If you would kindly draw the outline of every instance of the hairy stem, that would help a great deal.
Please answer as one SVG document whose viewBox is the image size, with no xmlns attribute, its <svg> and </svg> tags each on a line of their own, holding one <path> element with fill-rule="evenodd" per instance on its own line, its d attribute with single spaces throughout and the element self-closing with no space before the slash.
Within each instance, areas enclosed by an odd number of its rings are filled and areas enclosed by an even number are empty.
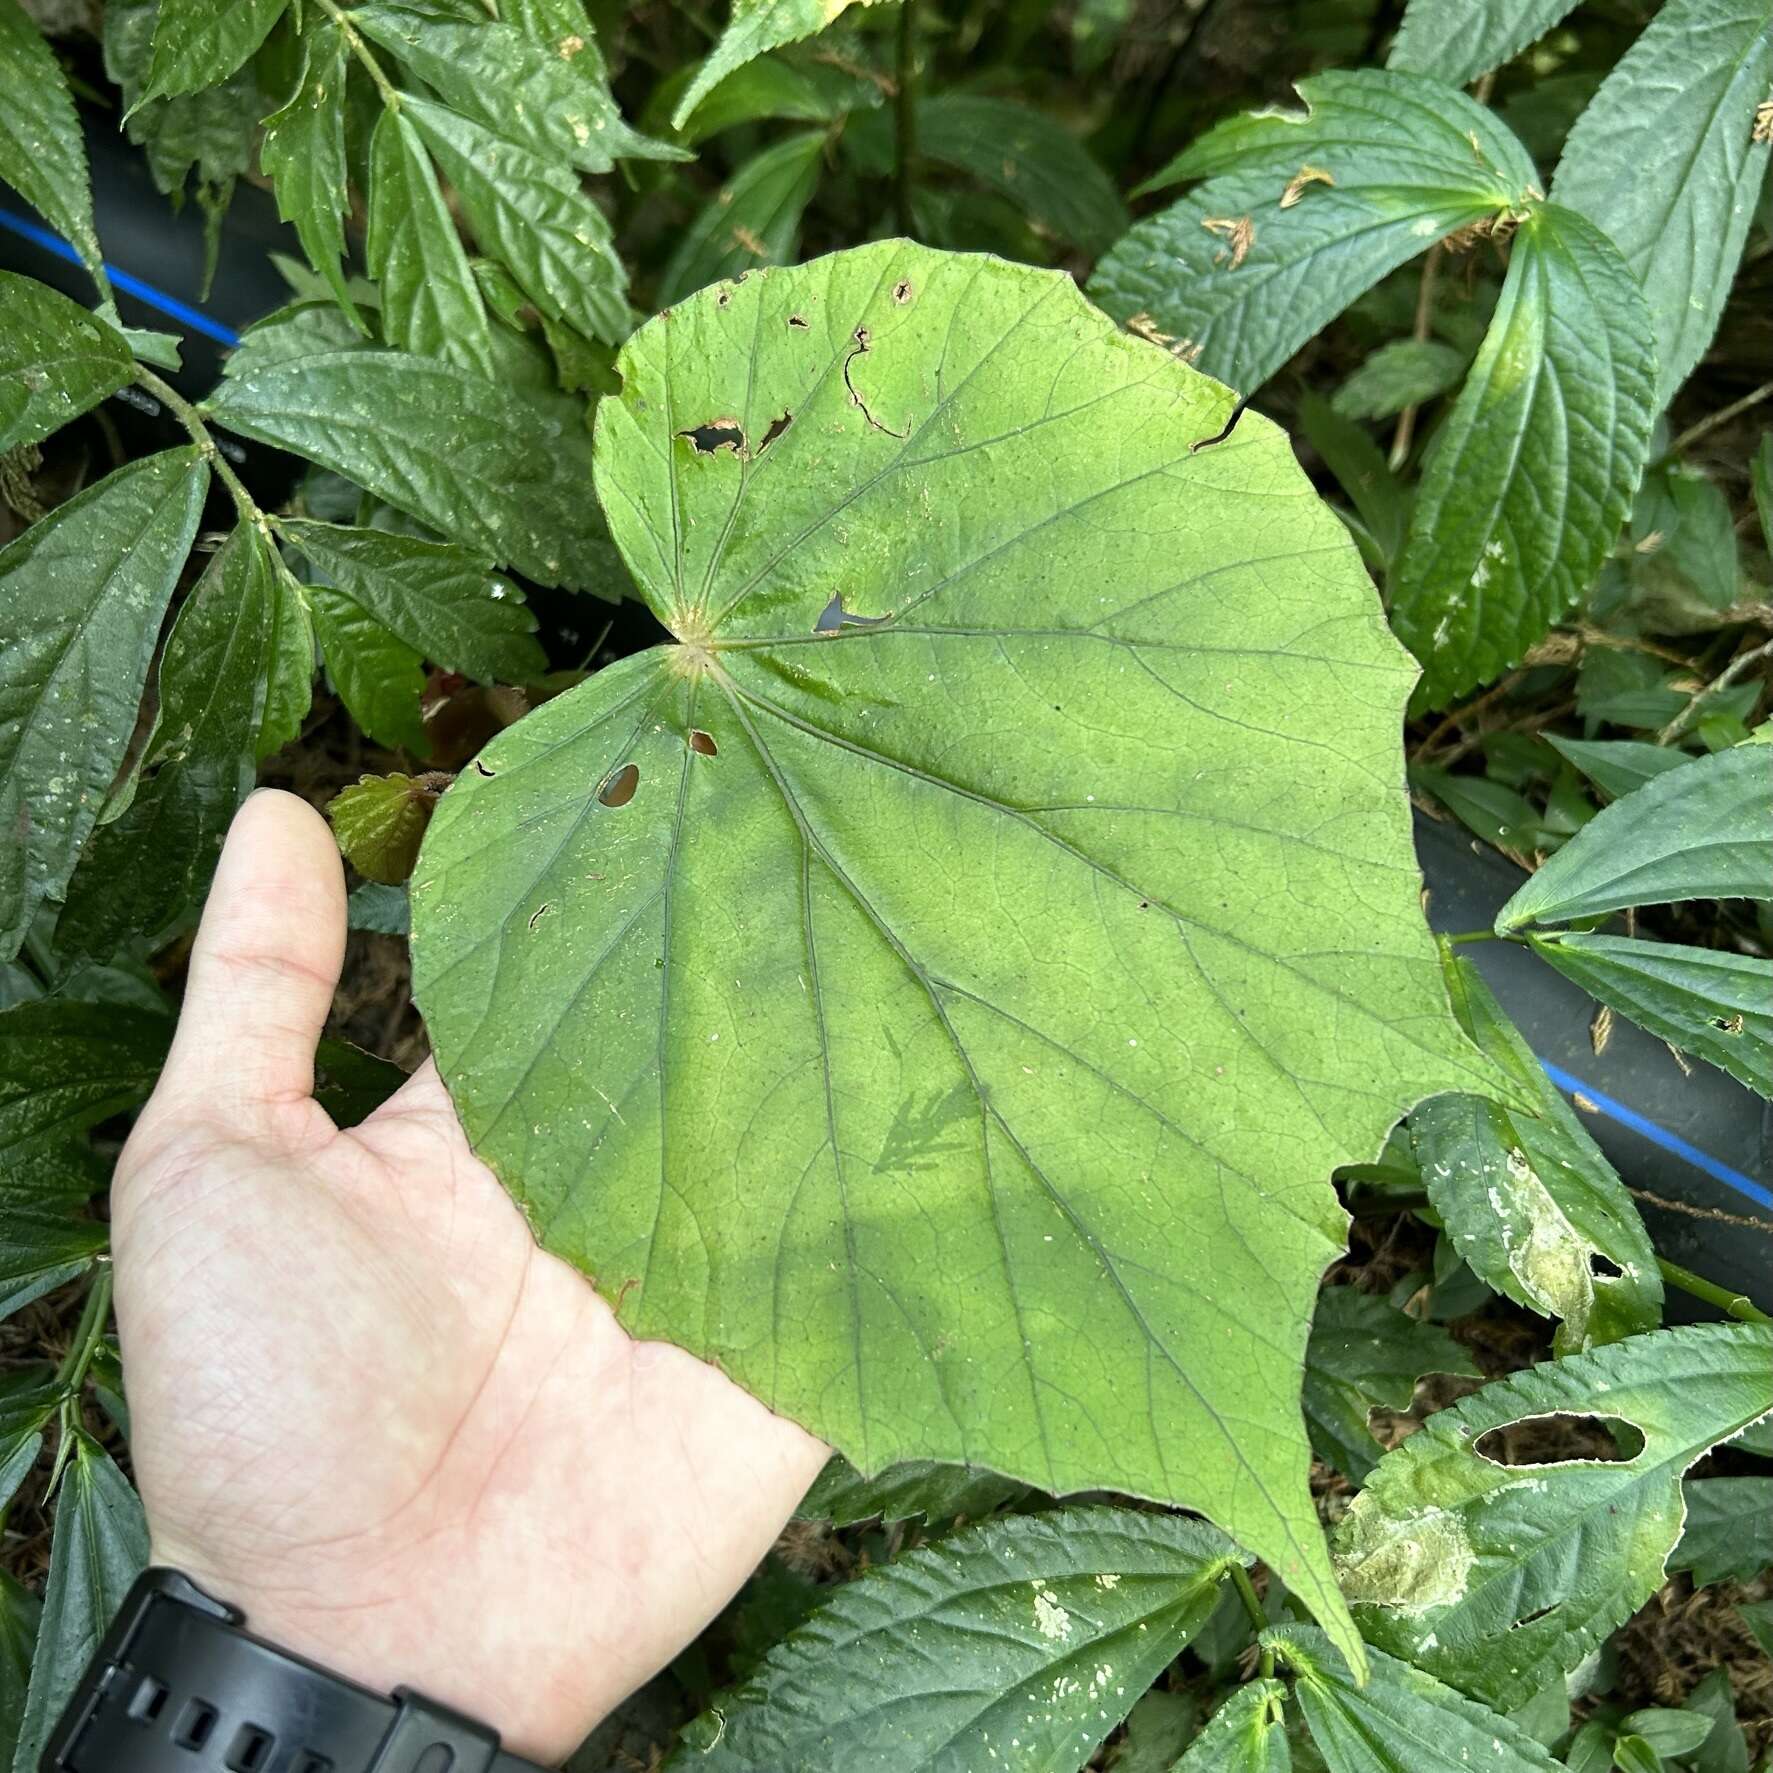
<svg viewBox="0 0 1773 1773">
<path fill-rule="evenodd" d="M 358 32 L 347 13 L 332 0 L 315 0 L 315 4 L 338 28 L 352 53 L 367 72 L 387 108 L 398 111 L 402 96 L 388 78 L 379 61 Z"/>
<path fill-rule="evenodd" d="M 150 370 L 137 363 L 134 378 L 137 384 L 161 402 L 192 438 L 200 453 L 215 471 L 228 491 L 242 522 L 258 528 L 268 539 L 273 522 L 257 504 L 221 451 L 196 408 Z"/>
<path fill-rule="evenodd" d="M 895 109 L 895 152 L 894 191 L 896 223 L 899 232 L 907 238 L 915 238 L 912 202 L 916 151 L 916 17 L 918 0 L 902 0 L 898 22 Z"/>
</svg>

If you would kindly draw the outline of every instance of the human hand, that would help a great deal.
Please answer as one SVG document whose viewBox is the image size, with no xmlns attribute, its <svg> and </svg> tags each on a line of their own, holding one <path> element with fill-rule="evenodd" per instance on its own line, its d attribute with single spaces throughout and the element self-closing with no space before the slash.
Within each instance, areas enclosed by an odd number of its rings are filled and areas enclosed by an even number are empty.
<svg viewBox="0 0 1773 1773">
<path fill-rule="evenodd" d="M 720 1609 L 766 1550 L 827 1451 L 682 1349 L 630 1340 L 582 1275 L 538 1248 L 515 1205 L 470 1150 L 434 1066 L 428 1064 L 362 1126 L 340 1132 L 313 1098 L 313 1058 L 342 964 L 346 917 L 341 865 L 324 821 L 295 796 L 261 792 L 236 817 L 203 918 L 178 1031 L 166 1068 L 121 1157 L 113 1190 L 117 1312 L 128 1377 L 134 1459 L 156 1558 L 246 1611 L 252 1631 L 383 1693 L 400 1683 L 498 1728 L 513 1752 L 548 1762 L 567 1755 L 606 1711 L 665 1663 Z"/>
</svg>

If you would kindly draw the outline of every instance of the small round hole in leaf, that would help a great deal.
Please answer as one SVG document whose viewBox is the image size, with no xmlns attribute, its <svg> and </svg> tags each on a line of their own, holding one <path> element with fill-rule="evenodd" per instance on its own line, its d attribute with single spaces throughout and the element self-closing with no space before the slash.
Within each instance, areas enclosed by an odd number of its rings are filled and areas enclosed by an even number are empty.
<svg viewBox="0 0 1773 1773">
<path fill-rule="evenodd" d="M 639 780 L 638 766 L 631 762 L 622 766 L 606 778 L 598 790 L 597 798 L 604 807 L 617 808 L 625 806 L 633 799 Z"/>
<path fill-rule="evenodd" d="M 718 755 L 718 746 L 712 735 L 702 729 L 692 729 L 687 739 L 690 749 L 700 755 L 712 757 Z"/>
</svg>

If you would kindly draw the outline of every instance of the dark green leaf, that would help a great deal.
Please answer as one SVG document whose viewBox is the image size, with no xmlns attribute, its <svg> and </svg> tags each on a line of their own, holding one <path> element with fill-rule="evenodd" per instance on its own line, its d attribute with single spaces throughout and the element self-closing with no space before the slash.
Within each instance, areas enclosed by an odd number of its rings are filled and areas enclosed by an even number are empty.
<svg viewBox="0 0 1773 1773">
<path fill-rule="evenodd" d="M 431 747 L 419 712 L 426 681 L 422 656 L 387 629 L 351 597 L 328 586 L 314 586 L 310 593 L 310 610 L 330 681 L 354 720 L 375 743 L 426 757 Z"/>
<path fill-rule="evenodd" d="M 1752 478 L 1754 495 L 1765 545 L 1769 553 L 1773 555 L 1773 431 L 1764 435 L 1752 463 Z"/>
<path fill-rule="evenodd" d="M 683 150 L 635 133 L 623 118 L 610 91 L 582 12 L 575 27 L 546 26 L 541 37 L 520 27 L 506 7 L 506 23 L 479 16 L 470 21 L 426 5 L 373 4 L 352 9 L 352 20 L 365 34 L 397 56 L 453 110 L 556 167 L 564 162 L 592 174 L 608 172 L 619 158 L 683 159 Z"/>
<path fill-rule="evenodd" d="M 50 998 L 18 1005 L 0 1013 L 0 1157 L 9 1163 L 26 1150 L 59 1141 L 145 1099 L 152 1088 L 170 1042 L 172 1023 L 170 1016 L 118 1005 Z"/>
<path fill-rule="evenodd" d="M 94 226 L 84 141 L 67 81 L 55 56 L 17 0 L 0 0 L 0 90 L 6 97 L 0 108 L 0 181 L 16 189 L 77 251 L 108 304 L 111 295 Z"/>
<path fill-rule="evenodd" d="M 1706 1059 L 1764 1096 L 1773 1097 L 1773 962 L 1716 949 L 1573 932 L 1562 936 L 1529 935 L 1534 951 L 1594 997 L 1671 1044 Z"/>
<path fill-rule="evenodd" d="M 148 76 L 136 105 L 158 98 L 193 93 L 224 81 L 255 53 L 289 4 L 289 0 L 159 0 L 153 31 Z"/>
<path fill-rule="evenodd" d="M 852 0 L 733 0 L 731 21 L 677 107 L 672 118 L 673 127 L 682 129 L 704 97 L 734 70 L 764 53 L 824 31 L 850 4 Z"/>
<path fill-rule="evenodd" d="M 346 106 L 348 49 L 340 29 L 328 19 L 316 16 L 302 35 L 302 72 L 286 104 L 267 119 L 260 152 L 262 170 L 272 181 L 281 217 L 295 226 L 310 263 L 327 279 L 345 313 L 361 327 L 340 266 L 346 250 L 343 217 L 350 205 L 344 124 Z"/>
<path fill-rule="evenodd" d="M 437 666 L 488 682 L 527 682 L 545 673 L 547 660 L 534 636 L 537 623 L 515 586 L 491 574 L 461 547 L 379 530 L 290 521 L 283 530 L 323 582 L 349 594 L 389 630 Z"/>
<path fill-rule="evenodd" d="M 892 1466 L 872 1477 L 864 1477 L 846 1460 L 834 1455 L 796 1509 L 797 1518 L 827 1522 L 840 1527 L 880 1519 L 888 1523 L 919 1519 L 939 1523 L 961 1518 L 976 1520 L 1027 1494 L 1027 1486 L 983 1469 L 918 1460 Z"/>
<path fill-rule="evenodd" d="M 1207 1618 L 1223 1571 L 1240 1558 L 1235 1546 L 1212 1529 L 1178 1517 L 1104 1508 L 1076 1508 L 1043 1515 L 1014 1516 L 958 1532 L 849 1583 L 769 1655 L 755 1675 L 688 1730 L 671 1767 L 716 1773 L 866 1766 L 873 1773 L 956 1773 L 993 1764 L 1075 1768 L 1113 1727 Z"/>
<path fill-rule="evenodd" d="M 1697 1587 L 1731 1579 L 1748 1582 L 1773 1566 L 1773 1478 L 1722 1477 L 1687 1481 L 1684 1487 L 1686 1522 L 1679 1543 L 1669 1561 L 1671 1570 L 1691 1570 Z M 1681 1752 L 1663 1747 L 1662 1752 L 1670 1754 Z"/>
<path fill-rule="evenodd" d="M 1609 1342 L 1655 1327 L 1660 1320 L 1663 1291 L 1653 1248 L 1631 1199 L 1614 1171 L 1497 1003 L 1474 966 L 1450 949 L 1443 950 L 1450 1000 L 1466 1031 L 1538 1108 L 1534 1114 L 1475 1096 L 1439 1097 L 1421 1105 L 1410 1118 L 1412 1138 L 1425 1186 L 1457 1251 L 1484 1282 L 1530 1309 L 1560 1319 L 1559 1350 Z"/>
<path fill-rule="evenodd" d="M 1433 796 L 1482 840 L 1506 851 L 1530 854 L 1538 847 L 1539 817 L 1532 805 L 1517 791 L 1487 776 L 1457 773 L 1420 763 L 1410 767 L 1411 785 Z"/>
<path fill-rule="evenodd" d="M 878 84 L 822 64 L 792 62 L 778 55 L 768 55 L 735 70 L 706 95 L 682 129 L 683 139 L 691 145 L 745 123 L 777 118 L 808 123 L 833 123 L 852 110 L 880 106 L 883 96 Z M 674 108 L 676 98 L 695 76 L 695 67 L 683 71 L 662 108 Z M 661 104 L 659 94 L 648 105 Z"/>
<path fill-rule="evenodd" d="M 35 1149 L 0 1159 L 0 1319 L 81 1274 L 107 1245 L 106 1229 L 84 1214 L 83 1207 L 105 1179 L 83 1144 L 67 1149 Z"/>
<path fill-rule="evenodd" d="M 1502 295 L 1464 389 L 1436 435 L 1391 588 L 1392 626 L 1425 666 L 1423 693 L 1434 707 L 1513 665 L 1570 608 L 1598 573 L 1626 516 L 1646 457 L 1653 415 L 1649 315 L 1631 274 L 1603 234 L 1578 214 L 1550 205 L 1537 207 L 1516 234 Z M 1563 489 L 1556 500 L 1544 496 L 1548 485 Z"/>
<path fill-rule="evenodd" d="M 56 932 L 57 947 L 66 955 L 112 955 L 130 935 L 154 935 L 203 894 L 232 816 L 251 788 L 283 591 L 271 549 L 256 528 L 241 525 L 212 559 L 178 613 L 159 668 L 159 714 L 143 760 L 146 779 L 123 814 L 96 831 L 72 879 Z"/>
<path fill-rule="evenodd" d="M 1335 1535 L 1340 1576 L 1368 1641 L 1501 1708 L 1522 1705 L 1558 1675 L 1570 1671 L 1658 1588 L 1682 1527 L 1680 1476 L 1703 1452 L 1764 1413 L 1773 1394 L 1773 1327 L 1732 1322 L 1659 1331 L 1534 1367 L 1441 1410 L 1381 1461 Z M 1580 1417 L 1599 1413 L 1635 1427 L 1645 1443 L 1635 1457 L 1615 1462 L 1580 1457 L 1512 1468 L 1483 1453 L 1487 1431 L 1559 1412 Z"/>
<path fill-rule="evenodd" d="M 1608 796 L 1615 799 L 1692 760 L 1690 752 L 1639 741 L 1584 741 L 1549 733 L 1543 736 L 1559 753 L 1578 768 Z"/>
<path fill-rule="evenodd" d="M 1733 514 L 1722 490 L 1709 478 L 1680 464 L 1669 464 L 1647 474 L 1631 519 L 1633 550 L 1627 558 L 1640 598 L 1653 593 L 1668 601 L 1674 592 L 1684 592 L 1708 613 L 1728 610 L 1738 598 L 1741 582 Z"/>
<path fill-rule="evenodd" d="M 1342 383 L 1331 401 L 1336 413 L 1353 420 L 1379 420 L 1390 418 L 1407 406 L 1423 404 L 1454 387 L 1465 373 L 1467 354 L 1437 340 L 1403 339 L 1383 346 Z"/>
<path fill-rule="evenodd" d="M 424 100 L 408 97 L 399 114 L 416 131 L 452 183 L 480 247 L 500 260 L 539 308 L 592 337 L 619 344 L 631 328 L 623 267 L 614 250 L 608 218 L 582 190 L 578 175 L 558 161 L 507 140 L 477 122 Z"/>
<path fill-rule="evenodd" d="M 367 881 L 351 891 L 348 901 L 348 927 L 354 930 L 405 937 L 410 933 L 410 909 L 405 886 Z"/>
<path fill-rule="evenodd" d="M 208 402 L 216 419 L 232 430 L 291 450 L 350 479 L 489 560 L 504 560 L 543 584 L 619 592 L 620 580 L 595 503 L 589 498 L 591 446 L 582 406 L 566 401 L 564 409 L 452 364 L 401 352 L 330 352 L 225 380 Z"/>
<path fill-rule="evenodd" d="M 826 136 L 814 130 L 789 137 L 747 160 L 684 232 L 663 276 L 659 299 L 668 306 L 712 282 L 764 265 L 784 263 L 795 255 L 802 215 L 818 183 Z"/>
<path fill-rule="evenodd" d="M 1665 1773 L 1664 1763 L 1653 1747 L 1641 1737 L 1628 1734 L 1617 1737 L 1613 1744 L 1612 1765 L 1620 1773 Z"/>
<path fill-rule="evenodd" d="M 0 848 L 0 960 L 16 954 L 39 904 L 60 895 L 124 758 L 162 618 L 201 513 L 209 475 L 196 451 L 183 448 L 134 461 L 69 500 L 0 551 L 0 606 L 11 611 L 7 646 L 0 656 L 0 829 L 12 835 Z"/>
<path fill-rule="evenodd" d="M 1678 774 L 1662 774 L 1605 810 L 1531 876 L 1499 911 L 1494 926 L 1501 935 L 1532 925 L 1565 923 L 1629 907 L 1705 898 L 1747 897 L 1773 900 L 1773 745 L 1745 744 L 1696 761 Z"/>
<path fill-rule="evenodd" d="M 1175 1773 L 1292 1773 L 1292 1760 L 1285 1724 L 1285 1688 L 1282 1682 L 1264 1677 L 1234 1689 L 1216 1710 Z"/>
<path fill-rule="evenodd" d="M 1612 1766 L 1614 1737 L 1612 1732 L 1599 1723 L 1591 1721 L 1583 1725 L 1576 1735 L 1565 1757 L 1565 1764 L 1571 1773 L 1606 1773 Z"/>
<path fill-rule="evenodd" d="M 1308 113 L 1270 111 L 1238 118 L 1208 133 L 1150 184 L 1205 177 L 1207 184 L 1159 215 L 1137 224 L 1097 267 L 1089 294 L 1118 318 L 1154 324 L 1204 369 L 1248 394 L 1379 278 L 1457 228 L 1493 222 L 1525 205 L 1538 175 L 1522 149 L 1489 111 L 1457 92 L 1418 76 L 1364 70 L 1321 74 L 1298 84 Z"/>
<path fill-rule="evenodd" d="M 492 363 L 488 321 L 479 290 L 430 158 L 404 106 L 384 109 L 372 135 L 369 212 L 365 246 L 366 261 L 380 288 L 385 336 L 409 352 L 437 357 L 491 375 Z"/>
<path fill-rule="evenodd" d="M 342 1040 L 329 1037 L 320 1040 L 315 1061 L 315 1098 L 338 1127 L 349 1127 L 360 1123 L 384 1103 L 406 1082 L 406 1074 L 397 1066 Z"/>
<path fill-rule="evenodd" d="M 1297 1675 L 1294 1695 L 1329 1773 L 1466 1773 L 1478 1766 L 1496 1773 L 1552 1773 L 1558 1765 L 1542 1746 L 1504 1716 L 1444 1685 L 1422 1670 L 1384 1653 L 1371 1653 L 1371 1679 L 1359 1685 L 1322 1631 L 1302 1625 L 1279 1625 L 1262 1634 L 1261 1644 L 1277 1653 Z"/>
<path fill-rule="evenodd" d="M 390 885 L 401 884 L 410 875 L 441 787 L 399 772 L 383 776 L 363 775 L 356 785 L 341 790 L 326 808 L 342 853 L 366 879 Z"/>
<path fill-rule="evenodd" d="M 1764 1652 L 1769 1658 L 1773 1658 L 1773 1600 L 1752 1603 L 1740 1602 L 1737 1609 Z"/>
<path fill-rule="evenodd" d="M 40 1622 L 41 1607 L 37 1598 L 6 1573 L 0 1571 L 0 1766 L 11 1768 L 16 1754 L 19 1726 L 23 1716 L 31 1665 Z"/>
<path fill-rule="evenodd" d="M 1684 1701 L 1685 1709 L 1710 1721 L 1711 1728 L 1703 1745 L 1692 1757 L 1693 1773 L 1748 1773 L 1749 1767 L 1747 1744 L 1736 1714 L 1729 1670 L 1720 1666 L 1705 1676 Z"/>
<path fill-rule="evenodd" d="M 1362 1293 L 1349 1286 L 1332 1286 L 1321 1291 L 1307 1349 L 1302 1403 L 1313 1448 L 1322 1458 L 1359 1485 L 1378 1461 L 1382 1448 L 1369 1426 L 1369 1412 L 1377 1406 L 1403 1410 L 1411 1403 L 1417 1379 L 1429 1373 L 1481 1377 L 1470 1355 L 1445 1331 L 1412 1318 L 1380 1296 Z"/>
<path fill-rule="evenodd" d="M 1305 436 L 1355 507 L 1364 530 L 1371 538 L 1379 557 L 1372 563 L 1382 571 L 1401 545 L 1408 517 L 1409 496 L 1368 433 L 1359 425 L 1335 412 L 1330 403 L 1307 391 L 1301 400 L 1298 417 Z"/>
<path fill-rule="evenodd" d="M 1007 101 L 956 93 L 927 100 L 917 107 L 917 147 L 920 155 L 959 168 L 1003 195 L 1042 229 L 1094 256 L 1103 252 L 1127 229 L 1131 219 L 1112 181 L 1075 135 L 1037 110 Z"/>
<path fill-rule="evenodd" d="M 1755 108 L 1766 99 L 1773 72 L 1773 7 L 1768 0 L 1668 0 L 1603 85 L 1572 129 L 1550 193 L 1557 202 L 1581 211 L 1610 237 L 1644 287 L 1653 323 L 1656 408 L 1665 406 L 1708 346 L 1730 289 L 1770 150 L 1753 142 Z"/>
<path fill-rule="evenodd" d="M 261 721 L 255 749 L 255 761 L 262 759 L 297 736 L 311 705 L 317 646 L 305 591 L 296 583 L 279 556 L 273 551 L 275 601 Z"/>
<path fill-rule="evenodd" d="M 43 1431 L 57 1408 L 62 1393 L 48 1367 L 34 1366 L 0 1374 L 0 1511 L 6 1508 L 33 1467 L 42 1448 Z M 7 1716 L 5 1708 L 0 1706 L 0 1720 Z"/>
<path fill-rule="evenodd" d="M 111 325 L 39 282 L 8 272 L 0 272 L 0 453 L 36 442 L 85 412 L 130 380 L 134 370 L 128 345 Z M 4 27 L 0 27 L 0 45 L 4 44 Z"/>
<path fill-rule="evenodd" d="M 1106 1765 L 1109 1773 L 1173 1773 L 1180 1756 L 1200 1730 L 1200 1703 L 1191 1695 L 1155 1689 L 1138 1701 L 1128 1715 L 1124 1737 L 1110 1752 Z"/>
<path fill-rule="evenodd" d="M 66 1471 L 57 1502 L 51 1559 L 28 1698 L 20 1724 L 13 1773 L 36 1773 L 45 1741 L 92 1660 L 100 1638 L 148 1559 L 148 1534 L 139 1499 L 103 1449 L 82 1430 L 74 1430 L 74 1456 Z"/>
<path fill-rule="evenodd" d="M 1319 1571 L 1296 1386 L 1318 1277 L 1342 1230 L 1325 1179 L 1338 1163 L 1370 1159 L 1402 1109 L 1434 1090 L 1490 1088 L 1494 1074 L 1452 1022 L 1423 928 L 1399 777 L 1398 716 L 1412 673 L 1380 623 L 1366 575 L 1272 424 L 1247 414 L 1228 443 L 1193 452 L 1230 418 L 1230 392 L 1107 323 L 1061 274 L 890 242 L 706 291 L 640 330 L 619 359 L 623 393 L 598 404 L 597 489 L 655 615 L 679 640 L 604 669 L 497 737 L 443 797 L 412 886 L 416 993 L 468 1133 L 569 1259 L 602 1280 L 635 1333 L 692 1344 L 868 1470 L 916 1457 L 981 1463 L 1056 1493 L 1099 1484 L 1215 1514 L 1329 1619 L 1340 1605 Z"/>
<path fill-rule="evenodd" d="M 1683 1759 L 1695 1752 L 1710 1735 L 1712 1723 L 1710 1718 L 1671 1708 L 1649 1707 L 1634 1711 L 1621 1720 L 1618 1726 L 1621 1734 L 1639 1737 L 1658 1756 L 1673 1759 Z"/>
<path fill-rule="evenodd" d="M 1386 65 L 1394 70 L 1431 76 L 1454 86 L 1463 86 L 1510 60 L 1556 25 L 1573 7 L 1576 0 L 1409 0 Z"/>
</svg>

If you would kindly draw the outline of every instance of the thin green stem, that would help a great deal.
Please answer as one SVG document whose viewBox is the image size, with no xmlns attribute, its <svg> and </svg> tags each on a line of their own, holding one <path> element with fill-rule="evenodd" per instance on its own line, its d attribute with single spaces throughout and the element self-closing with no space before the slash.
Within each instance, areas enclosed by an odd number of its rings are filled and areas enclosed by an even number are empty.
<svg viewBox="0 0 1773 1773">
<path fill-rule="evenodd" d="M 1493 929 L 1484 928 L 1446 935 L 1443 939 L 1450 945 L 1461 945 L 1484 941 L 1501 939 Z"/>
<path fill-rule="evenodd" d="M 1267 1630 L 1269 1623 L 1247 1569 L 1242 1564 L 1234 1563 L 1229 1566 L 1229 1573 L 1234 1587 L 1258 1635 Z"/>
<path fill-rule="evenodd" d="M 268 538 L 274 522 L 258 505 L 226 459 L 196 408 L 150 370 L 138 363 L 134 380 L 164 405 L 180 423 L 228 490 L 242 521 L 259 529 Z"/>
<path fill-rule="evenodd" d="M 895 165 L 894 188 L 896 222 L 899 232 L 908 239 L 916 237 L 912 203 L 916 152 L 916 19 L 918 0 L 902 0 L 898 22 L 895 109 Z"/>
<path fill-rule="evenodd" d="M 1773 654 L 1773 640 L 1739 654 L 1719 676 L 1693 693 L 1688 702 L 1658 734 L 1656 742 L 1660 745 L 1669 745 L 1685 731 L 1703 704 L 1745 674 L 1751 666 Z"/>
<path fill-rule="evenodd" d="M 60 1405 L 60 1436 L 47 1490 L 48 1495 L 55 1492 L 74 1446 L 74 1436 L 80 1425 L 80 1395 L 87 1373 L 109 1323 L 114 1273 L 108 1260 L 100 1262 L 88 1292 L 72 1342 L 56 1372 L 55 1383 L 63 1392 Z"/>
<path fill-rule="evenodd" d="M 337 27 L 352 53 L 364 68 L 375 85 L 385 106 L 392 110 L 400 109 L 401 95 L 388 78 L 380 63 L 356 29 L 348 14 L 332 0 L 315 0 L 315 4 Z"/>
<path fill-rule="evenodd" d="M 1669 1285 L 1714 1306 L 1730 1317 L 1740 1321 L 1765 1324 L 1773 1323 L 1773 1317 L 1762 1311 L 1747 1298 L 1718 1285 L 1691 1271 L 1662 1257 L 1657 1257 L 1657 1264 L 1664 1281 Z"/>
</svg>

